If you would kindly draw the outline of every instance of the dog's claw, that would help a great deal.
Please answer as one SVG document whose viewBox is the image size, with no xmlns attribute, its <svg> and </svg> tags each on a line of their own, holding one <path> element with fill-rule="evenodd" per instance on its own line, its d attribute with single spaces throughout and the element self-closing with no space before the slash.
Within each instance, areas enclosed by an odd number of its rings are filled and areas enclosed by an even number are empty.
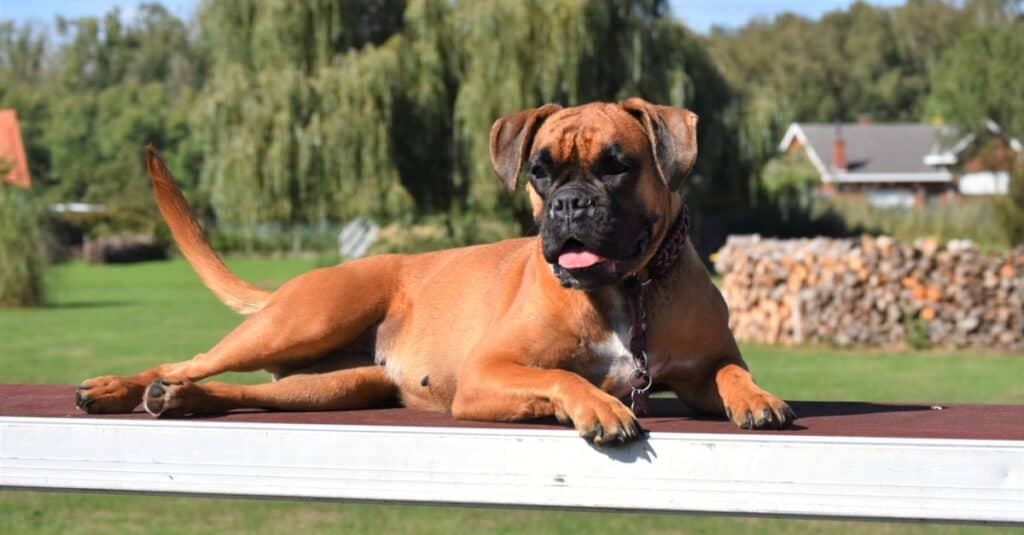
<svg viewBox="0 0 1024 535">
<path fill-rule="evenodd" d="M 620 400 L 603 393 L 599 393 L 590 399 L 584 398 L 577 404 L 567 407 L 566 415 L 570 419 L 582 438 L 593 444 L 601 446 L 613 446 L 626 443 L 636 438 L 639 431 L 639 423 L 634 414 Z"/>
<path fill-rule="evenodd" d="M 75 398 L 75 403 L 78 408 L 84 411 L 89 412 L 89 408 L 95 403 L 95 400 L 83 396 L 81 390 L 76 391 Z"/>
<path fill-rule="evenodd" d="M 130 412 L 138 404 L 138 400 L 141 396 L 141 390 L 123 378 L 112 376 L 104 376 L 85 380 L 77 386 L 75 392 L 75 406 L 88 414 L 102 414 Z"/>
<path fill-rule="evenodd" d="M 629 424 L 627 431 L 627 435 L 628 439 L 632 439 L 639 435 L 639 424 L 637 420 L 632 420 Z"/>
<path fill-rule="evenodd" d="M 724 411 L 730 421 L 742 429 L 784 429 L 796 418 L 792 410 L 785 402 L 767 392 L 756 388 L 724 400 Z"/>
<path fill-rule="evenodd" d="M 635 434 L 625 427 L 617 426 L 609 432 L 595 436 L 594 442 L 601 445 L 606 445 L 615 443 L 622 444 L 634 438 Z"/>
</svg>

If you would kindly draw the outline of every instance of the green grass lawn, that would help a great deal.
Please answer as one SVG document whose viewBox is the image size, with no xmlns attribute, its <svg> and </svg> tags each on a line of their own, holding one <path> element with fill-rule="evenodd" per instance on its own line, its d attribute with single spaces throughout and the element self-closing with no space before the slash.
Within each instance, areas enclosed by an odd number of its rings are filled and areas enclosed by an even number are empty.
<svg viewBox="0 0 1024 535">
<path fill-rule="evenodd" d="M 952 533 L 984 531 L 981 527 L 710 517 L 706 516 L 650 515 L 414 506 L 342 504 L 316 502 L 157 497 L 153 496 L 0 491 L 0 533 L 93 533 L 99 531 L 120 533 L 239 532 L 404 532 L 445 533 L 460 531 L 551 533 L 637 532 L 674 533 Z M 162 362 L 184 359 L 209 347 L 240 320 L 223 306 L 204 288 L 181 260 L 114 267 L 92 267 L 80 264 L 61 265 L 50 271 L 50 306 L 32 310 L 0 310 L 0 383 L 75 383 L 93 375 L 128 373 Z M 928 352 L 839 351 L 828 348 L 788 348 L 747 346 L 744 352 L 760 384 L 788 399 L 816 399 L 929 402 L 1024 403 L 1024 356 Z M 239 275 L 262 286 L 274 287 L 293 275 L 317 266 L 313 260 L 239 260 L 228 262 Z M 232 374 L 228 380 L 262 381 L 268 378 L 263 374 Z"/>
</svg>

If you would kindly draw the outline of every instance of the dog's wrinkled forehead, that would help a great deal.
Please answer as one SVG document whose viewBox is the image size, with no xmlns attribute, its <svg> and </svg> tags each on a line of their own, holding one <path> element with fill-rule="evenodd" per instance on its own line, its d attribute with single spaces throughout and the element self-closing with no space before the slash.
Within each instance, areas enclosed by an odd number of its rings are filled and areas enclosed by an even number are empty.
<svg viewBox="0 0 1024 535">
<path fill-rule="evenodd" d="M 653 166 L 642 165 L 646 170 L 651 169 L 670 190 L 678 191 L 692 168 L 697 154 L 696 128 L 698 117 L 687 109 L 655 105 L 639 98 L 631 98 L 617 104 L 593 103 L 566 109 L 554 103 L 524 110 L 497 119 L 491 128 L 489 144 L 492 165 L 496 174 L 510 193 L 514 192 L 524 163 L 538 155 L 538 147 L 545 147 L 550 158 L 560 164 L 571 164 L 574 157 L 582 161 L 601 156 L 603 146 L 617 145 L 616 150 L 640 162 L 652 160 Z"/>
<path fill-rule="evenodd" d="M 613 146 L 623 153 L 637 157 L 652 156 L 648 138 L 640 122 L 617 105 L 604 103 L 595 103 L 581 106 L 559 110 L 544 122 L 536 134 L 530 156 L 534 157 L 544 150 L 554 163 L 569 163 L 588 164 Z"/>
</svg>

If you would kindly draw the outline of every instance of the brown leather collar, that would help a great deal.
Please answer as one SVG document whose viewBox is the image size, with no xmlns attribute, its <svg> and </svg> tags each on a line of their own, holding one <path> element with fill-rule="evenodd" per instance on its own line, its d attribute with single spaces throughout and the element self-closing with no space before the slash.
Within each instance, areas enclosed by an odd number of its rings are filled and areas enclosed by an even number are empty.
<svg viewBox="0 0 1024 535">
<path fill-rule="evenodd" d="M 630 407 L 638 417 L 649 413 L 648 397 L 653 381 L 649 368 L 649 359 L 647 351 L 647 318 L 644 297 L 645 288 L 651 283 L 664 279 L 678 262 L 686 243 L 689 219 L 687 206 L 684 199 L 677 217 L 654 256 L 645 269 L 646 278 L 642 280 L 637 277 L 627 280 L 625 286 L 632 310 L 633 319 L 631 333 L 630 348 L 633 358 L 634 368 L 629 375 L 629 383 L 631 387 Z"/>
<path fill-rule="evenodd" d="M 679 212 L 671 227 L 659 246 L 654 256 L 648 263 L 644 271 L 646 276 L 638 281 L 643 285 L 665 278 L 675 267 L 685 247 L 686 243 L 689 224 L 689 216 L 687 204 L 684 197 Z"/>
</svg>

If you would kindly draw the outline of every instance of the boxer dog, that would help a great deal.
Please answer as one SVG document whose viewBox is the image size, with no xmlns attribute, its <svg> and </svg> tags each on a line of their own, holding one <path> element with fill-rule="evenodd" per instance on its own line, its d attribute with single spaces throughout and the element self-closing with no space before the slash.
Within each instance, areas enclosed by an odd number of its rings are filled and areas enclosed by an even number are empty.
<svg viewBox="0 0 1024 535">
<path fill-rule="evenodd" d="M 209 351 L 182 362 L 164 364 L 131 376 L 106 376 L 85 380 L 77 390 L 76 405 L 88 413 L 130 412 L 141 402 L 154 417 L 176 417 L 248 407 L 290 411 L 345 410 L 374 407 L 397 400 L 409 408 L 448 411 L 457 419 L 513 421 L 551 416 L 574 425 L 582 436 L 600 445 L 634 440 L 640 433 L 633 406 L 642 411 L 648 390 L 666 388 L 699 413 L 725 416 L 742 428 L 781 428 L 796 418 L 785 402 L 755 385 L 728 326 L 728 308 L 686 236 L 686 207 L 679 189 L 697 158 L 696 115 L 686 109 L 658 106 L 635 98 L 619 103 L 594 103 L 568 108 L 550 104 L 497 119 L 491 130 L 490 149 L 494 171 L 512 193 L 523 170 L 539 236 L 415 255 L 383 255 L 355 260 L 302 274 L 270 293 L 234 276 L 209 246 L 173 178 L 151 146 L 147 148 L 147 165 L 159 208 L 180 249 L 204 283 L 227 306 L 248 317 Z M 271 371 L 275 382 L 246 386 L 200 380 L 226 371 Z"/>
</svg>

